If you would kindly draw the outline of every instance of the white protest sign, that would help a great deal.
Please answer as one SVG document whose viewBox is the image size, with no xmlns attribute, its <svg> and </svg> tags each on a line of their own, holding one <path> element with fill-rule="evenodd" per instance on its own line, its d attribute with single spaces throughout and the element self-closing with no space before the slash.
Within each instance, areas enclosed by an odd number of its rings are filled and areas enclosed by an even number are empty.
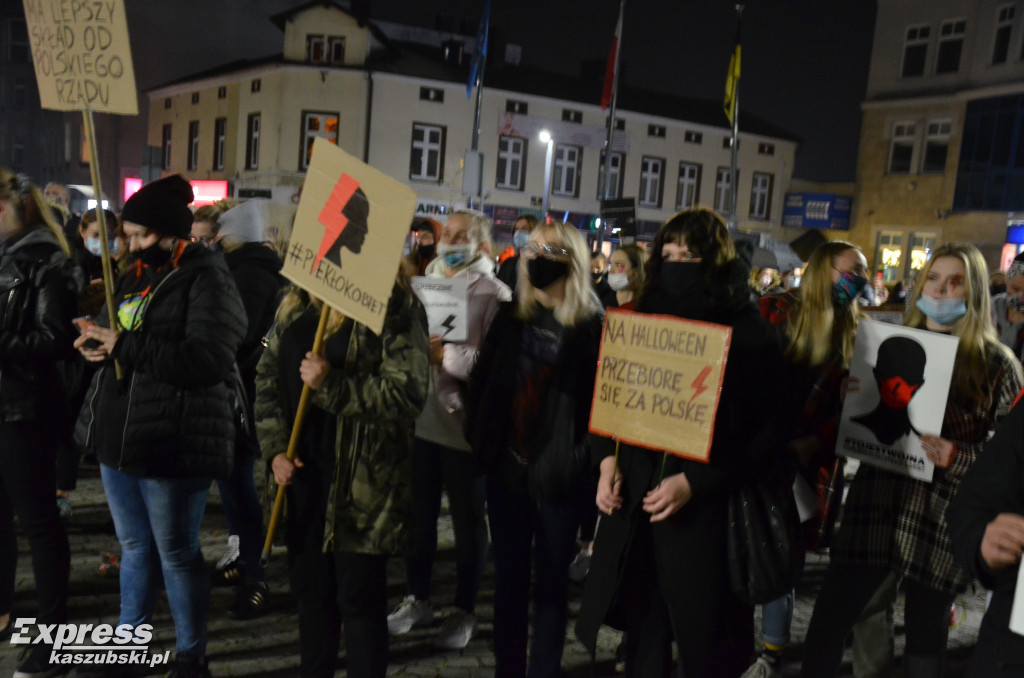
<svg viewBox="0 0 1024 678">
<path fill-rule="evenodd" d="M 1024 635 L 1024 567 L 1020 567 L 1018 571 L 1017 581 L 1012 605 L 1009 626 L 1010 630 L 1020 635 Z"/>
<path fill-rule="evenodd" d="M 841 415 L 836 452 L 872 465 L 928 482 L 932 480 L 934 466 L 924 452 L 920 439 L 923 434 L 940 435 L 958 344 L 957 337 L 869 320 L 859 322 L 850 371 L 851 381 L 857 379 L 858 387 L 847 394 Z"/>
<path fill-rule="evenodd" d="M 467 296 L 468 278 L 464 276 L 449 278 L 423 277 L 418 276 L 412 278 L 411 284 L 413 289 L 423 304 L 426 311 L 430 334 L 439 336 L 445 341 L 458 342 L 467 340 L 468 334 Z"/>
<path fill-rule="evenodd" d="M 23 0 L 27 27 L 42 108 L 63 111 L 88 110 L 126 115 L 138 115 L 137 95 L 124 4 L 124 0 Z"/>
</svg>

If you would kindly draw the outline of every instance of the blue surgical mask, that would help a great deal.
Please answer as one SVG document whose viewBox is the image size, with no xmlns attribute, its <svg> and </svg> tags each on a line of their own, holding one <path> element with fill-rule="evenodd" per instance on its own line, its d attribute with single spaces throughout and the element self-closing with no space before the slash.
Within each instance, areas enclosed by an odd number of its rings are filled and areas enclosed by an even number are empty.
<svg viewBox="0 0 1024 678">
<path fill-rule="evenodd" d="M 966 314 L 967 310 L 964 298 L 950 298 L 938 299 L 922 294 L 916 302 L 916 307 L 929 318 L 939 325 L 950 326 Z"/>
<path fill-rule="evenodd" d="M 472 244 L 448 244 L 442 243 L 437 246 L 437 254 L 443 259 L 445 266 L 449 269 L 457 269 L 462 267 L 469 263 L 475 255 L 476 250 L 476 246 Z"/>
<path fill-rule="evenodd" d="M 840 307 L 848 306 L 851 302 L 857 298 L 868 282 L 867 278 L 850 271 L 839 271 L 840 275 L 839 280 L 834 283 L 832 294 L 832 299 L 835 306 Z"/>
<path fill-rule="evenodd" d="M 529 232 L 525 230 L 519 230 L 514 232 L 513 237 L 513 245 L 515 249 L 520 250 L 524 249 L 529 244 Z"/>
<path fill-rule="evenodd" d="M 94 236 L 86 239 L 85 244 L 86 250 L 95 256 L 101 256 L 102 246 L 99 236 Z M 122 242 L 120 238 L 108 239 L 108 247 L 111 255 L 116 255 L 121 249 Z"/>
</svg>

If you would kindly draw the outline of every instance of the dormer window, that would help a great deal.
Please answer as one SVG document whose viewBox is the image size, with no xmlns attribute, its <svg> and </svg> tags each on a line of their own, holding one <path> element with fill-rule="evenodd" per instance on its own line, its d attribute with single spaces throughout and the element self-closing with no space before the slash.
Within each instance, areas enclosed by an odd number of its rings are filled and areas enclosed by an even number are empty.
<svg viewBox="0 0 1024 678">
<path fill-rule="evenodd" d="M 306 62 L 315 64 L 343 65 L 345 53 L 345 38 L 341 36 L 312 35 L 307 35 L 306 44 Z"/>
</svg>

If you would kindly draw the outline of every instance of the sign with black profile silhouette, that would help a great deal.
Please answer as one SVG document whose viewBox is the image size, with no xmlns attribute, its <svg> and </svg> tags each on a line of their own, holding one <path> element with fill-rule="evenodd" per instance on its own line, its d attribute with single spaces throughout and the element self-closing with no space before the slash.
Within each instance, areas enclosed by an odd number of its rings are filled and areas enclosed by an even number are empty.
<svg viewBox="0 0 1024 678">
<path fill-rule="evenodd" d="M 402 249 L 416 205 L 416 193 L 406 186 L 355 158 L 325 139 L 316 139 L 282 270 L 287 279 L 378 334 L 382 330 L 385 312 L 401 259 Z"/>
<path fill-rule="evenodd" d="M 934 465 L 926 456 L 919 437 L 925 434 L 940 435 L 951 381 L 958 342 L 957 337 L 869 320 L 862 320 L 858 327 L 850 371 L 852 386 L 845 399 L 838 434 L 836 453 L 876 466 L 930 482 L 934 472 Z"/>
</svg>

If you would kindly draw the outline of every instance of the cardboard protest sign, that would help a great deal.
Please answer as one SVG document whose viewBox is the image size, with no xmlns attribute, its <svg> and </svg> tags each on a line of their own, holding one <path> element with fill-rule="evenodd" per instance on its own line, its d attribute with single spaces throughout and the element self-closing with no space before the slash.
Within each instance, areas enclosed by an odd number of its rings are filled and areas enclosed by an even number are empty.
<svg viewBox="0 0 1024 678">
<path fill-rule="evenodd" d="M 28 32 L 42 108 L 63 111 L 85 110 L 130 115 L 138 115 L 137 95 L 125 13 L 124 0 L 23 0 Z"/>
<path fill-rule="evenodd" d="M 730 327 L 666 316 L 640 314 L 610 308 L 606 316 L 589 431 L 629 443 L 704 462 L 709 460 L 714 423 L 731 337 Z"/>
<path fill-rule="evenodd" d="M 940 435 L 958 344 L 957 337 L 869 320 L 859 322 L 849 378 L 858 380 L 857 388 L 848 392 L 843 407 L 839 429 L 836 453 L 858 459 L 865 463 L 930 482 L 933 476 L 934 465 L 927 457 L 920 440 L 922 434 Z"/>
<path fill-rule="evenodd" d="M 904 312 L 902 307 L 882 306 L 884 307 L 866 308 L 860 308 L 866 315 L 873 320 L 898 325 L 904 325 Z"/>
<path fill-rule="evenodd" d="M 319 138 L 315 142 L 282 273 L 288 279 L 333 307 L 379 334 L 383 328 L 385 311 L 397 275 L 402 249 L 416 206 L 416 193 L 404 185 L 356 159 L 325 139 Z"/>
<path fill-rule="evenodd" d="M 456 342 L 465 341 L 468 335 L 467 296 L 468 278 L 464 276 L 449 278 L 421 277 L 412 277 L 412 287 L 425 307 L 430 334 L 440 336 L 443 340 Z"/>
</svg>

